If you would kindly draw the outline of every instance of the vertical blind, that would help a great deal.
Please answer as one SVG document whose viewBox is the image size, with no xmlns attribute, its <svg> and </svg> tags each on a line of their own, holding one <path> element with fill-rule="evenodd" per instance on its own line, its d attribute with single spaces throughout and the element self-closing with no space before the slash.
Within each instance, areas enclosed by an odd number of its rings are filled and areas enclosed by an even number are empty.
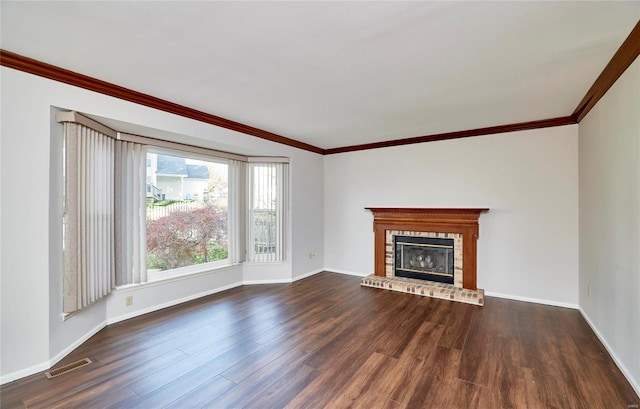
<svg viewBox="0 0 640 409">
<path fill-rule="evenodd" d="M 89 305 L 109 293 L 113 285 L 114 257 L 114 239 L 113 234 L 114 208 L 113 204 L 114 194 L 113 174 L 114 168 L 114 140 L 106 135 L 82 125 L 74 123 L 65 123 L 64 152 L 64 179 L 65 183 L 63 227 L 63 254 L 64 277 L 63 288 L 63 311 L 67 313 L 73 312 Z"/>
<path fill-rule="evenodd" d="M 112 137 L 92 128 L 76 122 L 64 122 L 64 161 L 63 268 L 63 313 L 71 313 L 88 306 L 110 293 L 116 285 L 140 283 L 147 281 L 146 268 L 145 182 L 146 147 L 139 144 L 116 140 Z"/>
<path fill-rule="evenodd" d="M 248 242 L 247 255 L 248 261 L 257 262 L 272 262 L 284 260 L 286 252 L 285 241 L 285 230 L 286 210 L 288 202 L 287 192 L 288 182 L 288 163 L 248 163 L 248 182 L 248 207 Z"/>
<path fill-rule="evenodd" d="M 115 286 L 143 283 L 147 281 L 146 238 L 146 146 L 135 143 L 122 141 L 116 141 L 115 158 L 115 260 L 116 264 L 115 275 Z"/>
<path fill-rule="evenodd" d="M 246 226 L 244 214 L 246 199 L 245 195 L 246 189 L 246 163 L 241 161 L 230 159 L 228 162 L 228 186 L 235 194 L 228 194 L 229 240 L 229 259 L 232 264 L 239 263 L 245 261 L 246 251 Z"/>
</svg>

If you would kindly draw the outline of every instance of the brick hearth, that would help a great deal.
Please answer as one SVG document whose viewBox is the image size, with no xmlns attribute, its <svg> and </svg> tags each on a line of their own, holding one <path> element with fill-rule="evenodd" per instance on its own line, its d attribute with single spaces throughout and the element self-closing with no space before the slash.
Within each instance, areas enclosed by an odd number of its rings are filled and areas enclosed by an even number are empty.
<svg viewBox="0 0 640 409">
<path fill-rule="evenodd" d="M 478 305 L 484 305 L 484 290 L 476 288 L 476 242 L 479 232 L 478 219 L 481 212 L 488 211 L 488 209 L 421 209 L 399 208 L 368 208 L 374 213 L 375 253 L 375 274 L 361 279 L 361 285 L 365 286 L 445 299 Z M 394 272 L 395 256 L 394 236 L 410 236 L 440 238 L 449 238 L 454 240 L 454 284 L 448 284 L 416 279 L 397 277 Z"/>
<path fill-rule="evenodd" d="M 484 290 L 480 289 L 474 290 L 463 289 L 450 284 L 440 283 L 416 279 L 400 277 L 382 277 L 374 275 L 370 275 L 361 279 L 361 285 L 369 287 L 378 288 L 407 293 L 461 302 L 477 305 L 484 306 Z"/>
</svg>

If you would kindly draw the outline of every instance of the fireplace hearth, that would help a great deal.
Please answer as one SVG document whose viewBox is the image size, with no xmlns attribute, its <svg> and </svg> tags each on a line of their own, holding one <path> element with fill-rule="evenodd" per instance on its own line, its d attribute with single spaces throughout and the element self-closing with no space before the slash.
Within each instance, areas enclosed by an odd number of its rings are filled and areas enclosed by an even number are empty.
<svg viewBox="0 0 640 409">
<path fill-rule="evenodd" d="M 427 209 L 405 208 L 366 208 L 374 214 L 375 254 L 375 271 L 373 275 L 363 278 L 360 285 L 459 301 L 479 305 L 484 304 L 484 291 L 476 288 L 476 243 L 479 232 L 478 220 L 481 213 L 489 209 L 449 209 L 431 208 Z"/>
</svg>

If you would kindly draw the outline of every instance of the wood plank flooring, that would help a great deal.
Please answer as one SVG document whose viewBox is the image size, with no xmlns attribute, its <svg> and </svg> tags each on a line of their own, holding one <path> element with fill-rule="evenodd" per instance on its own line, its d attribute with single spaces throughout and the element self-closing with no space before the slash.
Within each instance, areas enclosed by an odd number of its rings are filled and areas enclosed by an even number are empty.
<svg viewBox="0 0 640 409">
<path fill-rule="evenodd" d="M 1 408 L 431 408 L 569 408 L 584 409 L 637 408 L 640 400 L 578 312 L 573 310 L 487 297 L 484 307 L 359 286 L 359 278 L 331 273 L 322 273 L 289 285 L 244 286 L 106 327 L 58 364 L 56 368 L 87 356 L 95 363 L 50 380 L 40 373 L 0 387 Z"/>
</svg>

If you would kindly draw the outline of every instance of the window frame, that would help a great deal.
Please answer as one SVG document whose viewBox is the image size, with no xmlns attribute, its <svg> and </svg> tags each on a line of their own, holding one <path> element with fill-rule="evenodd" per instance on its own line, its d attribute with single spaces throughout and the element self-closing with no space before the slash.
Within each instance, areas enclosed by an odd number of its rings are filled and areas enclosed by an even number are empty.
<svg viewBox="0 0 640 409">
<path fill-rule="evenodd" d="M 227 258 L 203 263 L 152 272 L 148 270 L 148 278 L 147 283 L 157 282 L 174 278 L 211 271 L 227 267 L 232 266 L 231 255 L 233 243 L 235 243 L 231 236 L 232 231 L 229 211 L 227 210 Z M 223 164 L 227 166 L 227 172 L 229 168 L 229 160 L 225 158 L 188 151 L 161 147 L 153 145 L 147 145 L 147 153 L 177 157 L 181 157 L 187 159 L 199 160 L 219 164 Z M 236 194 L 236 188 L 229 184 L 229 175 L 227 174 L 227 208 L 229 204 L 229 198 L 232 194 Z M 148 250 L 145 242 L 145 257 L 148 257 Z M 145 178 L 148 182 L 148 173 Z"/>
<path fill-rule="evenodd" d="M 273 264 L 277 263 L 281 264 L 287 262 L 288 257 L 288 253 L 289 199 L 289 162 L 281 160 L 264 160 L 267 158 L 249 158 L 247 169 L 247 202 L 245 206 L 246 212 L 246 227 L 247 231 L 246 256 L 248 263 L 257 264 Z M 273 253 L 264 253 L 260 254 L 255 252 L 255 236 L 253 230 L 255 226 L 254 207 L 254 169 L 259 166 L 272 166 L 275 173 L 275 192 L 271 193 L 276 200 L 276 205 L 273 210 L 275 213 L 275 227 L 276 231 L 275 246 Z"/>
</svg>

